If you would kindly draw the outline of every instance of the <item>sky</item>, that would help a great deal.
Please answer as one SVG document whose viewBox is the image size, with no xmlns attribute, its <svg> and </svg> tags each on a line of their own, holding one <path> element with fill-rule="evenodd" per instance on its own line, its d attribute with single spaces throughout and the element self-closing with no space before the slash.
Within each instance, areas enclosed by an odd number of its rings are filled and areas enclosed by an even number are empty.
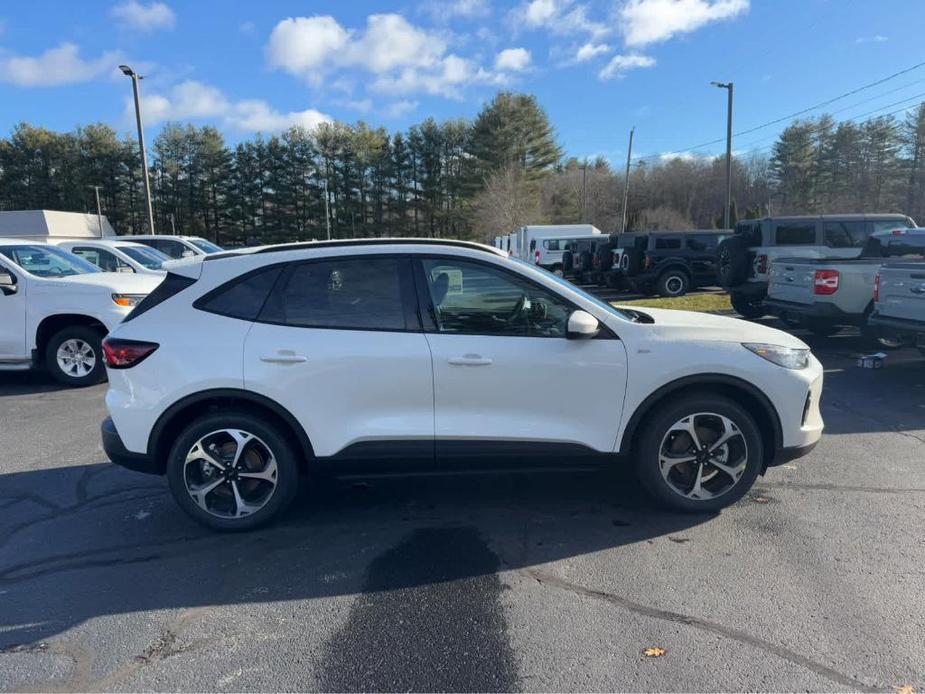
<svg viewBox="0 0 925 694">
<path fill-rule="evenodd" d="M 150 142 L 167 120 L 219 126 L 230 143 L 297 124 L 311 127 L 324 120 L 363 121 L 395 131 L 426 119 L 473 118 L 499 89 L 534 93 L 547 113 L 568 156 L 603 157 L 620 167 L 626 159 L 629 128 L 635 127 L 633 160 L 715 155 L 725 151 L 726 92 L 710 85 L 712 80 L 735 84 L 734 132 L 741 133 L 855 90 L 925 61 L 921 40 L 925 3 L 921 0 L 411 0 L 265 0 L 259 3 L 224 0 L 102 0 L 0 2 L 0 134 L 6 136 L 19 121 L 62 131 L 100 121 L 128 134 L 135 132 L 130 82 L 116 67 L 126 63 L 145 77 L 141 83 L 146 135 Z M 862 119 L 911 107 L 925 99 L 925 65 L 806 113 L 810 117 L 828 109 L 838 119 Z M 737 154 L 767 153 L 785 121 L 735 136 L 733 147 Z"/>
</svg>

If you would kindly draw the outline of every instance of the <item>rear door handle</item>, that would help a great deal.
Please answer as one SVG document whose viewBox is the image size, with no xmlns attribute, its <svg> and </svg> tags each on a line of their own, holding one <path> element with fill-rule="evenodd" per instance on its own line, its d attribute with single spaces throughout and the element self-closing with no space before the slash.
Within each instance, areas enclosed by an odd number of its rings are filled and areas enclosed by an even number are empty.
<svg viewBox="0 0 925 694">
<path fill-rule="evenodd" d="M 258 358 L 263 362 L 272 363 L 286 364 L 295 363 L 303 363 L 307 361 L 307 357 L 288 350 L 282 350 L 274 354 L 268 354 L 262 355 Z"/>
<path fill-rule="evenodd" d="M 473 354 L 469 354 L 459 357 L 450 357 L 448 360 L 448 364 L 456 366 L 485 366 L 493 364 L 493 360 L 489 358 L 484 358 L 479 355 Z"/>
</svg>

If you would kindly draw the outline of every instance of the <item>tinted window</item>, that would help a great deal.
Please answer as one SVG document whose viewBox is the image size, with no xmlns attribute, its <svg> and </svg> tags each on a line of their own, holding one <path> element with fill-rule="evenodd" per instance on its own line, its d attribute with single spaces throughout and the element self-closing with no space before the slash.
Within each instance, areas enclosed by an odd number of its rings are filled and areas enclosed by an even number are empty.
<svg viewBox="0 0 925 694">
<path fill-rule="evenodd" d="M 197 237 L 188 239 L 190 243 L 191 243 L 198 248 L 208 254 L 221 252 L 223 249 L 216 245 L 206 240 Z"/>
<path fill-rule="evenodd" d="M 158 250 L 173 259 L 177 259 L 183 257 L 183 252 L 192 253 L 185 245 L 178 241 L 162 239 L 154 239 L 152 240 L 141 240 L 141 242 Z"/>
<path fill-rule="evenodd" d="M 0 253 L 29 273 L 38 277 L 53 278 L 101 271 L 98 267 L 70 253 L 51 246 L 23 245 L 19 246 L 0 246 Z"/>
<path fill-rule="evenodd" d="M 400 260 L 396 258 L 366 257 L 336 259 L 295 264 L 290 267 L 277 285 L 260 316 L 261 320 L 303 327 L 382 330 L 405 330 L 406 326 L 401 287 Z"/>
<path fill-rule="evenodd" d="M 825 244 L 830 247 L 837 248 L 844 248 L 863 247 L 872 230 L 865 221 L 826 221 L 823 227 Z"/>
<path fill-rule="evenodd" d="M 260 312 L 281 271 L 281 267 L 275 267 L 245 276 L 243 279 L 233 281 L 208 294 L 201 300 L 195 303 L 196 307 L 214 313 L 247 320 L 255 320 Z"/>
<path fill-rule="evenodd" d="M 121 246 L 118 248 L 136 262 L 146 268 L 154 270 L 159 270 L 164 262 L 170 259 L 169 257 L 157 250 L 149 247 L 129 246 Z"/>
<path fill-rule="evenodd" d="M 681 248 L 681 238 L 656 238 L 655 243 L 655 250 L 676 250 Z"/>
<path fill-rule="evenodd" d="M 793 223 L 778 223 L 776 227 L 776 245 L 811 245 L 815 243 L 815 222 L 797 222 Z"/>
<path fill-rule="evenodd" d="M 563 299 L 511 273 L 479 263 L 450 259 L 426 259 L 422 261 L 438 332 L 492 335 L 549 337 L 564 337 L 571 308 Z"/>
</svg>

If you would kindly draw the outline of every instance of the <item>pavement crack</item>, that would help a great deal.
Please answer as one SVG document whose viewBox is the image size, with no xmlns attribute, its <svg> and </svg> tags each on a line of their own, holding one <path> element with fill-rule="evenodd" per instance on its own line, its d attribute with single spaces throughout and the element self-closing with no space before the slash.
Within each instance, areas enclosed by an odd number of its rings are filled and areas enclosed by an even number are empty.
<svg viewBox="0 0 925 694">
<path fill-rule="evenodd" d="M 869 685 L 813 660 L 802 654 L 789 648 L 763 639 L 736 628 L 727 626 L 698 617 L 645 605 L 614 594 L 582 586 L 563 579 L 553 574 L 533 569 L 522 569 L 523 573 L 541 584 L 546 585 L 584 597 L 606 602 L 640 615 L 660 620 L 681 624 L 737 641 L 762 650 L 809 670 L 836 683 L 861 691 L 882 691 L 890 689 L 883 685 Z"/>
</svg>

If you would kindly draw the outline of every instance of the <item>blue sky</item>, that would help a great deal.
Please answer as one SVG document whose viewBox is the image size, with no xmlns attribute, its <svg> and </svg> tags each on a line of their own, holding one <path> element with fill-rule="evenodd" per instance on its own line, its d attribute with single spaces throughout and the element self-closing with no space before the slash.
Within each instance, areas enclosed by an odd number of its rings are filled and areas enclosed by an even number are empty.
<svg viewBox="0 0 925 694">
<path fill-rule="evenodd" d="M 667 152 L 690 152 L 694 145 L 725 137 L 725 92 L 709 86 L 712 79 L 736 84 L 735 131 L 744 130 L 810 106 L 925 60 L 920 33 L 925 21 L 925 3 L 920 0 L 513 0 L 408 0 L 404 2 L 276 0 L 262 2 L 113 0 L 47 1 L 0 3 L 0 133 L 6 134 L 20 120 L 62 131 L 100 120 L 130 134 L 133 129 L 129 81 L 115 69 L 125 61 L 147 77 L 142 83 L 147 137 L 152 138 L 166 119 L 218 125 L 231 142 L 298 123 L 310 126 L 326 117 L 402 129 L 425 118 L 472 117 L 499 88 L 535 93 L 548 113 L 568 154 L 581 157 L 603 155 L 618 165 L 625 156 L 628 130 L 636 125 L 634 156 L 655 158 Z M 924 66 L 830 105 L 837 118 L 867 117 L 917 104 L 925 90 Z M 736 138 L 736 152 L 766 152 L 782 124 Z M 696 148 L 698 154 L 722 153 L 723 143 Z"/>
</svg>

